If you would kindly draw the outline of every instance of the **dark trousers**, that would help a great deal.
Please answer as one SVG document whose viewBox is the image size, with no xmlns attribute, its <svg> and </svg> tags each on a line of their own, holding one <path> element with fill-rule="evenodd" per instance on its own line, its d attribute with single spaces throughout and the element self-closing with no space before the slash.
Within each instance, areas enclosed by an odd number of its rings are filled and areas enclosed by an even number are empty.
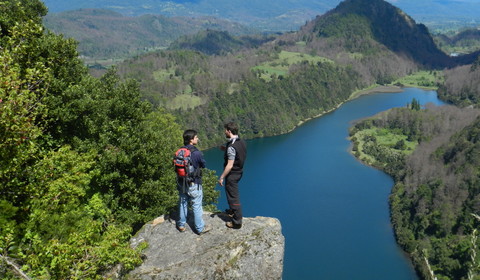
<svg viewBox="0 0 480 280">
<path fill-rule="evenodd" d="M 241 225 L 243 216 L 242 211 L 238 186 L 238 183 L 242 177 L 242 173 L 235 173 L 231 172 L 231 173 L 227 175 L 225 179 L 226 181 L 225 187 L 226 193 L 227 201 L 231 210 L 232 210 L 233 214 L 232 222 L 237 225 Z"/>
</svg>

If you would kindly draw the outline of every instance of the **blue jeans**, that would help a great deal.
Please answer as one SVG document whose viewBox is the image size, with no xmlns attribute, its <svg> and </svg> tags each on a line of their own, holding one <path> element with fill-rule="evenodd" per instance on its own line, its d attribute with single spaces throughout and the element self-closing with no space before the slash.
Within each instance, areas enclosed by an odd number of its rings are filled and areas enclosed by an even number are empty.
<svg viewBox="0 0 480 280">
<path fill-rule="evenodd" d="M 203 190 L 201 184 L 191 184 L 188 188 L 187 193 L 183 193 L 179 190 L 179 219 L 177 222 L 177 227 L 184 227 L 187 221 L 188 209 L 189 202 L 191 203 L 194 217 L 195 230 L 199 233 L 203 231 L 205 225 L 202 217 L 203 213 L 202 201 L 203 199 Z"/>
</svg>

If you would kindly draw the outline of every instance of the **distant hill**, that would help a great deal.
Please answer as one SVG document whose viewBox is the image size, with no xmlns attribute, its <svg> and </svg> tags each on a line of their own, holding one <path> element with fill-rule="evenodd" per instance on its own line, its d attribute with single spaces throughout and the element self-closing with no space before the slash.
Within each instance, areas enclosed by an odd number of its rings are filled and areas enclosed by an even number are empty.
<svg viewBox="0 0 480 280">
<path fill-rule="evenodd" d="M 152 50 L 167 47 L 180 36 L 194 34 L 201 30 L 211 29 L 223 30 L 235 35 L 255 33 L 252 29 L 230 21 L 211 17 L 168 17 L 160 15 L 144 15 L 136 17 L 128 17 L 109 10 L 97 9 L 82 9 L 47 15 L 44 19 L 44 26 L 56 33 L 61 33 L 68 37 L 75 38 L 79 43 L 78 49 L 81 55 L 94 59 L 105 59 L 122 58 Z"/>
<path fill-rule="evenodd" d="M 451 35 L 452 34 L 438 34 L 434 36 L 435 39 L 438 46 L 447 53 L 455 55 L 471 53 L 475 51 L 480 50 L 480 28 L 470 28 L 468 29 L 464 29 Z"/>
<path fill-rule="evenodd" d="M 345 0 L 332 10 L 323 16 L 316 19 L 313 24 L 309 25 L 312 32 L 321 37 L 343 37 L 352 48 L 365 48 L 360 45 L 370 39 L 382 44 L 392 51 L 400 55 L 406 56 L 423 65 L 434 67 L 446 67 L 452 65 L 452 60 L 436 46 L 427 28 L 422 24 L 417 24 L 413 19 L 398 8 L 382 0 Z"/>
<path fill-rule="evenodd" d="M 54 13 L 83 8 L 100 8 L 113 10 L 127 16 L 150 14 L 160 14 L 168 16 L 213 16 L 238 22 L 261 30 L 274 31 L 289 31 L 296 30 L 307 21 L 336 7 L 342 0 L 298 0 L 294 1 L 288 0 L 231 0 L 227 1 L 217 0 L 177 0 L 171 1 L 159 0 L 155 1 L 149 0 L 72 0 L 68 1 L 60 0 L 44 0 L 50 12 Z M 400 8 L 411 16 L 417 21 L 436 28 L 460 27 L 469 24 L 480 22 L 480 1 L 472 0 L 465 0 L 461 1 L 451 0 L 390 0 L 389 2 Z"/>
</svg>

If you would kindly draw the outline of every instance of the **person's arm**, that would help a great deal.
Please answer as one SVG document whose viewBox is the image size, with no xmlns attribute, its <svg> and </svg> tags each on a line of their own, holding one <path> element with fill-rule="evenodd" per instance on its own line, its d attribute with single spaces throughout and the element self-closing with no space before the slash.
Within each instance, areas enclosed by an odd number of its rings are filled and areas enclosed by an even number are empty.
<svg viewBox="0 0 480 280">
<path fill-rule="evenodd" d="M 223 182 L 225 177 L 229 174 L 232 168 L 233 168 L 234 160 L 228 160 L 223 172 L 218 181 L 218 184 L 219 182 L 220 186 L 223 186 Z"/>
</svg>

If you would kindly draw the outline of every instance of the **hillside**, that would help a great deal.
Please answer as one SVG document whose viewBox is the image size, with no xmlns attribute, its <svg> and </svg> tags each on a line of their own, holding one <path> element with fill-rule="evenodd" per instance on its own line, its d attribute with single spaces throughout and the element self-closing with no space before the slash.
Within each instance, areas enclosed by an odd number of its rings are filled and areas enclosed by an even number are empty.
<svg viewBox="0 0 480 280">
<path fill-rule="evenodd" d="M 449 70 L 445 70 L 445 82 L 438 90 L 439 97 L 459 107 L 480 107 L 480 58 L 479 56 L 474 64 L 470 65 L 460 66 Z"/>
<path fill-rule="evenodd" d="M 233 36 L 226 31 L 211 30 L 207 29 L 207 30 L 199 32 L 193 35 L 182 36 L 171 44 L 170 43 L 169 49 L 175 50 L 176 49 L 181 49 L 196 50 L 208 55 L 223 55 L 241 50 L 242 49 L 256 48 L 265 43 L 274 40 L 276 36 L 260 35 Z"/>
<path fill-rule="evenodd" d="M 47 28 L 58 34 L 63 34 L 67 37 L 75 38 L 79 42 L 78 51 L 89 61 L 103 59 L 116 59 L 129 57 L 152 50 L 166 48 L 174 41 L 180 37 L 186 35 L 194 34 L 202 30 L 210 29 L 227 31 L 234 35 L 253 34 L 254 30 L 233 22 L 211 17 L 169 17 L 158 15 L 144 15 L 136 17 L 125 16 L 109 10 L 84 9 L 47 15 L 44 19 L 44 23 Z"/>
</svg>

